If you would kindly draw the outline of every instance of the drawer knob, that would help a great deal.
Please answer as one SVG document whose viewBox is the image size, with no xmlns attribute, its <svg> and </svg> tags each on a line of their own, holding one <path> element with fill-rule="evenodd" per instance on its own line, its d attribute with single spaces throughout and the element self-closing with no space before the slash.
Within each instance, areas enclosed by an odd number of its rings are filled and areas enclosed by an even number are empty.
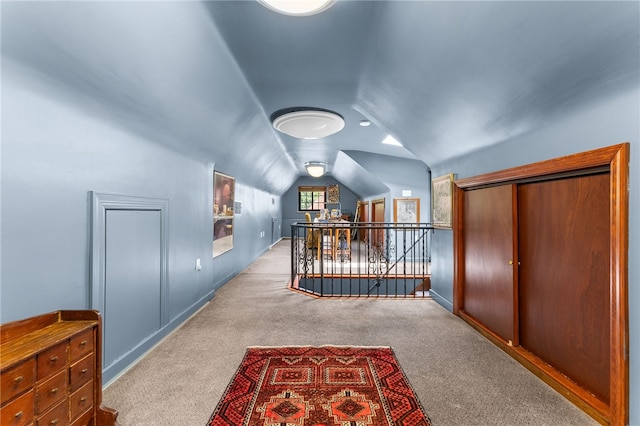
<svg viewBox="0 0 640 426">
<path fill-rule="evenodd" d="M 56 363 L 58 360 L 59 359 L 58 356 L 52 356 L 50 359 L 50 360 L 52 363 Z"/>
<path fill-rule="evenodd" d="M 81 399 L 80 397 L 80 404 L 84 404 L 87 400 L 87 398 L 86 397 L 82 397 Z"/>
<path fill-rule="evenodd" d="M 87 340 L 84 340 L 80 342 L 79 345 L 79 346 L 83 347 L 87 345 L 88 341 L 87 343 Z"/>
<path fill-rule="evenodd" d="M 21 418 L 23 415 L 23 411 L 20 411 L 18 412 L 13 416 L 17 419 Z"/>
<path fill-rule="evenodd" d="M 24 379 L 24 377 L 22 376 L 16 376 L 18 377 L 14 378 L 14 384 L 18 384 L 22 382 Z"/>
<path fill-rule="evenodd" d="M 58 392 L 58 388 L 53 388 L 50 390 L 50 394 L 54 395 Z"/>
<path fill-rule="evenodd" d="M 87 373 L 88 371 L 88 369 L 84 368 L 86 369 L 82 369 L 81 371 L 81 375 L 82 373 L 83 375 Z"/>
<path fill-rule="evenodd" d="M 59 422 L 59 420 L 57 419 L 53 419 L 52 421 L 51 419 L 50 425 L 53 425 L 54 426 L 58 424 Z"/>
</svg>

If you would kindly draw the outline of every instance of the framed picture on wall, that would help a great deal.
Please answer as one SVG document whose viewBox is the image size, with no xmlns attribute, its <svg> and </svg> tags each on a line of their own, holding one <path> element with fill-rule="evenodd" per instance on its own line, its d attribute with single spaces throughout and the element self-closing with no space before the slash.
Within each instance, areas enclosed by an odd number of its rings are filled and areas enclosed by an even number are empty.
<svg viewBox="0 0 640 426">
<path fill-rule="evenodd" d="M 340 192 L 338 183 L 333 185 L 328 185 L 327 188 L 327 202 L 330 203 L 339 203 L 340 201 Z"/>
<path fill-rule="evenodd" d="M 214 193 L 213 216 L 213 258 L 232 249 L 233 245 L 234 218 L 235 198 L 235 179 L 228 175 L 214 171 L 214 180 L 213 187 Z"/>
<path fill-rule="evenodd" d="M 453 173 L 432 179 L 432 225 L 437 228 L 452 229 L 453 192 Z"/>
<path fill-rule="evenodd" d="M 394 198 L 394 223 L 419 223 L 420 219 L 420 198 Z"/>
</svg>

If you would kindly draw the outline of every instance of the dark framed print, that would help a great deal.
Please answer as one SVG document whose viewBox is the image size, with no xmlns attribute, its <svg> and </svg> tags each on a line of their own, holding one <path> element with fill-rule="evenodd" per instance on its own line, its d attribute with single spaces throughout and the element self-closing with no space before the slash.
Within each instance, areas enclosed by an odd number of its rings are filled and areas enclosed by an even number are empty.
<svg viewBox="0 0 640 426">
<path fill-rule="evenodd" d="M 213 185 L 214 193 L 213 216 L 213 257 L 217 257 L 233 248 L 234 214 L 235 204 L 235 179 L 228 175 L 214 171 L 214 181 Z"/>
</svg>

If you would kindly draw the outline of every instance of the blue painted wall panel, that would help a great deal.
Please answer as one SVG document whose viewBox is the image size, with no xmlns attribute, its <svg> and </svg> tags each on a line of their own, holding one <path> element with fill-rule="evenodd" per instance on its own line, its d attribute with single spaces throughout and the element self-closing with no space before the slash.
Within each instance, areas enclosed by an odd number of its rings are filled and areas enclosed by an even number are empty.
<svg viewBox="0 0 640 426">
<path fill-rule="evenodd" d="M 2 322 L 63 308 L 80 309 L 88 307 L 89 248 L 89 191 L 94 190 L 130 195 L 169 198 L 171 211 L 170 238 L 172 246 L 170 253 L 171 317 L 181 313 L 197 300 L 211 294 L 214 274 L 210 253 L 211 215 L 208 205 L 211 195 L 211 165 L 176 154 L 170 150 L 91 117 L 58 100 L 53 93 L 35 92 L 24 86 L 12 85 L 5 71 L 3 78 L 2 233 Z M 195 273 L 195 258 L 203 258 L 203 272 Z"/>
<path fill-rule="evenodd" d="M 125 210 L 107 210 L 105 217 L 105 308 L 103 325 L 104 347 L 103 367 L 107 368 L 122 355 L 134 348 L 142 341 L 161 329 L 161 259 L 162 255 L 161 234 L 161 212 L 156 210 L 143 211 Z"/>
<path fill-rule="evenodd" d="M 237 177 L 236 199 L 243 202 L 242 214 L 237 215 L 234 248 L 227 258 L 212 259 L 213 199 L 213 162 L 183 155 L 86 110 L 67 92 L 4 61 L 2 95 L 3 114 L 2 143 L 2 260 L 0 298 L 0 322 L 6 322 L 60 309 L 90 309 L 89 255 L 90 191 L 168 199 L 170 212 L 168 265 L 169 325 L 142 346 L 134 349 L 124 361 L 123 366 L 134 360 L 213 296 L 214 291 L 263 253 L 271 243 L 271 229 L 274 218 L 279 232 L 280 222 L 280 197 L 266 192 L 244 179 L 240 167 L 226 169 Z M 201 258 L 202 271 L 196 273 L 194 261 Z M 110 371 L 106 381 L 115 376 L 118 371 Z"/>
<path fill-rule="evenodd" d="M 453 288 L 452 284 L 453 280 L 453 234 L 452 230 L 444 229 L 435 229 L 433 233 L 431 241 L 431 254 L 432 258 L 431 271 L 431 292 L 433 297 L 442 305 L 451 311 L 453 310 Z"/>
</svg>

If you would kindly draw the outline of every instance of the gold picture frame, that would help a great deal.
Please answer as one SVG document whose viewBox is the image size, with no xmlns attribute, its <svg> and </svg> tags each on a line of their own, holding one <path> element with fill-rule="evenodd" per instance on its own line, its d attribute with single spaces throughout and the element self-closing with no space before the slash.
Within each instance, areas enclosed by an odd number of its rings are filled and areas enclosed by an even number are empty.
<svg viewBox="0 0 640 426">
<path fill-rule="evenodd" d="M 454 174 L 449 174 L 432 179 L 432 183 L 431 194 L 432 198 L 431 209 L 431 218 L 432 224 L 435 228 L 452 229 L 453 209 L 453 186 Z"/>
<path fill-rule="evenodd" d="M 416 224 L 420 222 L 420 198 L 394 198 L 394 223 L 403 223 Z"/>
</svg>

